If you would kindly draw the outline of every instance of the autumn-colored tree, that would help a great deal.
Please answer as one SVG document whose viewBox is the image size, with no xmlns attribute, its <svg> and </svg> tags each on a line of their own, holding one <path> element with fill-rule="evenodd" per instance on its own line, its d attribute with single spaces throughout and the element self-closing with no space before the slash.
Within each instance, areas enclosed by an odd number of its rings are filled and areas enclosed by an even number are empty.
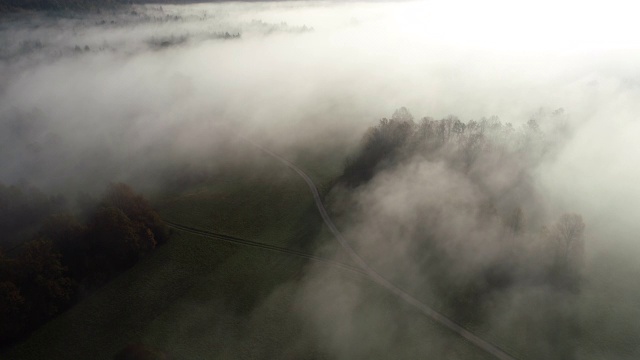
<svg viewBox="0 0 640 360">
<path fill-rule="evenodd" d="M 89 243 L 86 240 L 87 227 L 79 222 L 74 216 L 67 214 L 59 214 L 49 217 L 43 224 L 39 232 L 40 236 L 51 240 L 56 248 L 62 254 L 62 261 L 68 269 L 69 274 L 72 278 L 79 279 L 83 278 L 86 271 L 87 255 Z"/>
<path fill-rule="evenodd" d="M 25 327 L 26 319 L 24 310 L 26 301 L 20 290 L 16 284 L 16 261 L 6 257 L 0 250 L 0 345 L 13 340 L 25 331 Z"/>
<path fill-rule="evenodd" d="M 109 207 L 114 207 L 119 209 L 130 219 L 135 222 L 140 222 L 150 229 L 157 243 L 161 244 L 167 241 L 169 235 L 167 227 L 159 216 L 144 197 L 134 192 L 128 185 L 121 183 L 117 183 L 109 185 L 103 200 L 102 205 Z"/>
<path fill-rule="evenodd" d="M 9 257 L 0 252 L 0 346 L 4 346 L 15 342 L 76 301 L 79 288 L 90 291 L 103 284 L 116 274 L 135 264 L 139 258 L 153 249 L 159 241 L 164 242 L 168 237 L 168 230 L 158 215 L 141 195 L 136 194 L 129 186 L 122 184 L 112 184 L 101 201 L 86 202 L 80 220 L 69 214 L 53 214 L 44 219 L 60 202 L 55 198 L 48 197 L 34 189 L 0 186 L 0 229 L 14 230 L 26 226 L 40 225 L 40 229 L 30 241 L 19 243 L 13 249 L 13 256 Z M 17 217 L 11 211 L 18 211 L 21 215 Z"/>
<path fill-rule="evenodd" d="M 19 289 L 14 282 L 8 280 L 4 280 L 0 282 L 0 344 L 15 340 L 25 332 L 26 328 L 26 319 L 24 310 L 26 301 Z"/>
<path fill-rule="evenodd" d="M 60 260 L 61 256 L 54 248 L 51 241 L 39 238 L 27 243 L 16 258 L 9 258 L 0 254 L 0 346 L 17 340 L 70 305 L 73 289 L 71 279 L 65 276 L 65 269 Z"/>
<path fill-rule="evenodd" d="M 40 238 L 28 242 L 18 258 L 19 269 L 18 278 L 20 289 L 27 301 L 30 311 L 30 323 L 40 323 L 41 319 L 47 319 L 58 313 L 62 309 L 70 304 L 72 288 L 72 280 L 65 276 L 65 268 L 61 262 L 61 254 L 55 250 L 52 241 Z"/>
<path fill-rule="evenodd" d="M 102 207 L 95 215 L 90 224 L 87 236 L 90 244 L 90 251 L 89 255 L 92 259 L 91 272 L 98 273 L 107 278 L 113 273 L 127 268 L 135 264 L 142 255 L 155 248 L 156 244 L 153 234 L 143 223 L 131 220 L 123 211 L 115 207 Z"/>
</svg>

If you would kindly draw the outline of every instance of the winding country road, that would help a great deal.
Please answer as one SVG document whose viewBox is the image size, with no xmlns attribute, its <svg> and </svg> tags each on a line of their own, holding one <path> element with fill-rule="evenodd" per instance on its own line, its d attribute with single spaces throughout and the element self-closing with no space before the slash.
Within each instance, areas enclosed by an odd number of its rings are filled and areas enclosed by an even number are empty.
<svg viewBox="0 0 640 360">
<path fill-rule="evenodd" d="M 314 182 L 307 174 L 294 164 L 286 159 L 239 134 L 239 137 L 266 153 L 275 158 L 294 171 L 304 179 L 313 195 L 314 200 L 319 211 L 325 223 L 344 249 L 352 259 L 372 280 L 392 293 L 425 315 L 451 330 L 481 349 L 498 359 L 503 360 L 516 360 L 515 358 L 499 348 L 462 327 L 447 317 L 396 286 L 387 280 L 372 268 L 360 257 L 346 240 L 330 218 L 324 206 L 319 192 Z"/>
</svg>

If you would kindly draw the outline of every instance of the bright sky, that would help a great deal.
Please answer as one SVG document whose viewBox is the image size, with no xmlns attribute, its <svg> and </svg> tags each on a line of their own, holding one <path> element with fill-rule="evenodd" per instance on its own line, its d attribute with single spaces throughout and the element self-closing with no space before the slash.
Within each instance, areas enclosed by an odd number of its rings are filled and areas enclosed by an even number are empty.
<svg viewBox="0 0 640 360">
<path fill-rule="evenodd" d="M 422 33 L 426 39 L 433 40 L 451 45 L 489 48 L 507 50 L 544 50 L 580 51 L 640 48 L 640 2 L 628 1 L 553 1 L 546 0 L 521 2 L 500 0 L 478 1 L 459 0 L 455 1 L 432 1 L 426 0 L 398 9 L 396 19 L 399 25 L 409 31 Z"/>
</svg>

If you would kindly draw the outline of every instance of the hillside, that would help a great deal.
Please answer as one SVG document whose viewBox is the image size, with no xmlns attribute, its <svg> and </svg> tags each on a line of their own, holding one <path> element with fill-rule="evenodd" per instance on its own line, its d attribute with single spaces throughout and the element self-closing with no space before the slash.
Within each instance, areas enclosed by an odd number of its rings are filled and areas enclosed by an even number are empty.
<svg viewBox="0 0 640 360">
<path fill-rule="evenodd" d="M 425 351 L 443 351 L 470 359 L 485 359 L 484 355 L 462 340 L 426 318 L 416 321 L 415 312 L 361 275 L 332 265 L 278 252 L 217 241 L 175 229 L 170 241 L 140 263 L 38 330 L 25 342 L 5 355 L 10 359 L 35 359 L 45 357 L 52 359 L 85 358 L 109 359 L 128 344 L 141 344 L 177 359 L 242 357 L 247 358 L 293 358 L 328 359 L 333 357 L 327 347 L 332 334 L 320 334 L 303 314 L 325 314 L 325 320 L 338 323 L 344 320 L 334 310 L 306 307 L 314 303 L 314 292 L 326 291 L 327 281 L 338 287 L 357 289 L 367 298 L 355 316 L 367 317 L 383 308 L 406 324 L 407 346 L 401 358 L 412 358 Z M 294 173 L 276 161 L 264 157 L 265 167 L 278 174 L 273 180 L 265 177 L 232 181 L 212 181 L 208 186 L 200 186 L 158 201 L 157 205 L 165 218 L 194 227 L 212 230 L 269 244 L 312 252 L 308 240 L 333 241 L 324 235 L 310 195 L 303 181 Z M 409 341 L 420 334 L 429 334 L 431 341 L 421 344 Z M 333 251 L 339 261 L 349 261 L 334 246 L 332 251 L 323 250 L 326 257 Z M 388 344 L 383 342 L 369 345 L 386 352 Z M 362 334 L 362 341 L 369 342 L 368 334 Z M 380 359 L 387 358 L 388 353 L 379 353 Z"/>
</svg>

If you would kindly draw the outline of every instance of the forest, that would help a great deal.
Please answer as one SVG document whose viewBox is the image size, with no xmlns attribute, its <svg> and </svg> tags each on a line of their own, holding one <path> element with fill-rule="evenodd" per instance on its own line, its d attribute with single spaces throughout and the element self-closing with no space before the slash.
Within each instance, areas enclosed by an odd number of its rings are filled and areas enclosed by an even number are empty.
<svg viewBox="0 0 640 360">
<path fill-rule="evenodd" d="M 341 198 L 331 207 L 338 218 L 344 220 L 347 230 L 374 221 L 380 224 L 385 243 L 368 242 L 356 233 L 350 241 L 370 248 L 410 246 L 414 257 L 409 261 L 419 263 L 422 281 L 432 289 L 446 311 L 459 323 L 481 325 L 492 310 L 491 304 L 500 294 L 524 287 L 545 287 L 562 294 L 566 302 L 580 293 L 585 250 L 584 237 L 585 224 L 579 214 L 565 213 L 549 223 L 543 223 L 540 217 L 542 197 L 527 180 L 533 168 L 560 147 L 568 129 L 562 127 L 552 133 L 544 133 L 533 118 L 520 129 L 494 118 L 463 122 L 452 116 L 439 120 L 426 117 L 417 122 L 406 108 L 400 108 L 389 118 L 384 118 L 366 131 L 356 152 L 346 160 L 342 173 L 327 192 L 328 199 Z M 47 196 L 36 188 L 26 185 L 0 186 L 0 222 L 5 239 L 0 258 L 0 311 L 4 320 L 0 333 L 3 346 L 9 346 L 22 339 L 39 326 L 72 306 L 169 240 L 169 230 L 145 198 L 123 183 L 113 183 L 98 200 L 81 193 L 73 207 L 63 196 Z M 462 178 L 473 191 L 473 199 L 463 211 L 456 202 L 465 189 L 444 187 L 437 189 L 443 199 L 426 198 L 421 205 L 409 205 L 420 215 L 389 223 L 384 214 L 375 218 L 358 210 L 362 194 L 377 194 L 376 179 L 400 173 L 403 167 L 424 162 L 444 167 L 450 171 L 450 175 L 426 174 L 432 176 Z M 575 326 L 575 319 L 569 316 L 557 319 L 554 326 L 565 337 Z M 468 256 L 477 256 L 477 250 L 491 253 L 477 265 Z M 401 235 L 387 232 L 396 225 L 405 229 Z M 452 266 L 469 269 L 462 275 L 450 270 Z M 510 174 L 501 182 L 496 184 L 495 174 Z M 378 198 L 372 206 L 384 206 L 385 198 Z M 430 180 L 422 174 L 412 180 L 419 182 Z M 402 276 L 391 275 L 396 281 L 403 282 Z M 562 117 L 561 108 L 552 115 Z M 180 176 L 190 177 L 189 169 Z M 413 197 L 422 198 L 425 194 L 417 193 Z"/>
<path fill-rule="evenodd" d="M 400 108 L 389 118 L 383 118 L 364 135 L 358 153 L 346 160 L 344 170 L 336 185 L 343 213 L 355 212 L 359 215 L 346 216 L 347 221 L 375 226 L 372 222 L 382 223 L 380 231 L 393 235 L 381 240 L 388 249 L 407 243 L 421 264 L 420 274 L 434 287 L 438 297 L 444 300 L 460 322 L 481 321 L 490 299 L 502 292 L 524 287 L 549 287 L 552 292 L 575 294 L 580 293 L 585 250 L 584 232 L 586 226 L 580 214 L 569 212 L 550 220 L 544 213 L 546 196 L 534 186 L 532 173 L 539 164 L 555 154 L 571 133 L 560 121 L 564 112 L 561 108 L 551 113 L 558 125 L 545 134 L 534 117 L 518 128 L 495 117 L 463 122 L 453 116 L 438 120 L 426 117 L 416 123 L 407 108 Z M 395 205 L 388 202 L 406 181 L 401 178 L 403 169 L 417 164 L 445 168 L 442 172 L 431 170 L 411 174 L 410 196 L 422 200 Z M 377 218 L 369 220 L 367 211 L 358 210 L 366 194 L 376 193 L 385 186 L 385 194 L 366 203 L 372 207 L 397 206 L 401 214 L 391 214 L 382 210 L 374 213 Z M 448 182 L 433 190 L 440 194 L 429 198 L 430 177 L 440 177 Z M 451 271 L 452 266 L 474 268 L 463 276 Z M 399 224 L 388 224 L 386 216 L 393 218 L 404 214 L 410 219 L 401 219 Z M 362 239 L 363 246 L 378 247 L 374 239 Z M 479 265 L 473 266 L 474 258 L 487 257 Z M 375 178 L 385 178 L 386 185 L 375 184 Z M 402 227 L 400 234 L 387 230 L 394 227 Z M 413 214 L 405 214 L 406 206 Z"/>
<path fill-rule="evenodd" d="M 113 10 L 120 7 L 135 4 L 190 4 L 208 2 L 214 1 L 190 0 L 157 0 L 153 1 L 145 0 L 0 0 L 0 14 L 27 11 L 90 11 Z"/>
<path fill-rule="evenodd" d="M 81 10 L 95 10 L 115 8 L 115 7 L 126 3 L 126 2 L 119 0 L 2 0 L 0 3 L 0 13 L 7 13 L 25 11 L 30 11 L 34 10 L 39 11 Z"/>
<path fill-rule="evenodd" d="M 126 184 L 114 183 L 108 187 L 101 199 L 95 200 L 86 195 L 80 199 L 80 209 L 74 214 L 61 196 L 48 197 L 34 187 L 0 185 L 0 223 L 4 241 L 0 253 L 0 347 L 6 347 L 22 339 L 42 324 L 82 299 L 120 273 L 133 266 L 144 256 L 168 240 L 169 232 L 159 216 L 142 196 L 137 194 Z"/>
<path fill-rule="evenodd" d="M 638 23 L 629 7 L 602 1 L 578 4 L 543 1 L 522 6 L 506 1 L 230 1 L 216 2 L 121 0 L 0 0 L 0 273 L 0 358 L 17 360 L 152 357 L 180 359 L 416 359 L 487 360 L 493 358 L 580 360 L 640 358 L 639 222 L 640 196 L 637 141 L 640 89 Z"/>
</svg>

